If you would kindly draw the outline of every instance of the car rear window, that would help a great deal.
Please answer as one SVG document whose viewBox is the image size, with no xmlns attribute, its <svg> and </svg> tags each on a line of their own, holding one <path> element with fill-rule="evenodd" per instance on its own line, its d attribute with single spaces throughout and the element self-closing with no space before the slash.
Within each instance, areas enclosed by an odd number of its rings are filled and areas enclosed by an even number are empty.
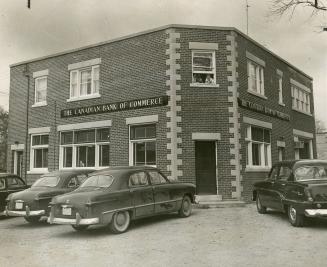
<svg viewBox="0 0 327 267">
<path fill-rule="evenodd" d="M 327 166 L 325 165 L 309 165 L 307 166 L 302 166 L 296 169 L 294 172 L 295 179 L 298 181 L 312 180 L 316 180 L 327 179 Z"/>
<path fill-rule="evenodd" d="M 36 181 L 35 182 L 32 186 L 33 187 L 54 187 L 58 185 L 60 178 L 56 176 L 44 176 L 46 177 L 42 177 Z"/>
<path fill-rule="evenodd" d="M 91 187 L 106 188 L 110 187 L 114 180 L 114 177 L 111 175 L 95 175 L 90 177 L 80 186 L 81 188 L 86 187 Z"/>
</svg>

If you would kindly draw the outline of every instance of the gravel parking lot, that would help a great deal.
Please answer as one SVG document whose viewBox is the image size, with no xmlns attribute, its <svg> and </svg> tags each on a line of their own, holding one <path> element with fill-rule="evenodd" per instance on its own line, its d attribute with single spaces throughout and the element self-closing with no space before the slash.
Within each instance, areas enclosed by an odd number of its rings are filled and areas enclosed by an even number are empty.
<svg viewBox="0 0 327 267">
<path fill-rule="evenodd" d="M 325 243 L 327 239 L 327 221 L 320 220 L 316 221 L 311 220 L 305 228 L 295 228 L 290 226 L 285 215 L 274 212 L 264 215 L 257 214 L 254 204 L 241 208 L 195 209 L 191 217 L 183 219 L 174 214 L 136 221 L 131 226 L 129 231 L 120 235 L 111 234 L 108 230 L 101 228 L 91 228 L 85 232 L 75 232 L 70 226 L 62 225 L 50 225 L 43 223 L 36 225 L 30 225 L 21 218 L 5 218 L 0 220 L 0 238 L 1 242 L 0 259 L 0 266 L 169 266 L 314 266 L 326 266 L 327 258 Z"/>
</svg>

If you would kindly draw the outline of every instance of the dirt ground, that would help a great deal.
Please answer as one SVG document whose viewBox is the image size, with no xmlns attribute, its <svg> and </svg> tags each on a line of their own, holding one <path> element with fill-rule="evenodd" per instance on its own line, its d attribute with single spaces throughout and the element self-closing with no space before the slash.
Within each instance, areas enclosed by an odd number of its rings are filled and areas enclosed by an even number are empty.
<svg viewBox="0 0 327 267">
<path fill-rule="evenodd" d="M 94 266 L 195 266 L 321 266 L 326 266 L 327 258 L 326 248 L 327 232 L 327 221 L 319 220 L 311 220 L 305 228 L 294 228 L 289 224 L 285 215 L 274 212 L 264 215 L 257 214 L 254 204 L 245 207 L 237 208 L 203 209 L 194 209 L 191 217 L 183 219 L 174 214 L 135 221 L 130 227 L 129 231 L 120 235 L 111 234 L 107 229 L 97 227 L 91 228 L 85 232 L 75 232 L 70 226 L 62 225 L 50 225 L 43 223 L 36 225 L 31 225 L 25 222 L 23 218 L 6 218 L 0 220 L 0 266 Z"/>
</svg>

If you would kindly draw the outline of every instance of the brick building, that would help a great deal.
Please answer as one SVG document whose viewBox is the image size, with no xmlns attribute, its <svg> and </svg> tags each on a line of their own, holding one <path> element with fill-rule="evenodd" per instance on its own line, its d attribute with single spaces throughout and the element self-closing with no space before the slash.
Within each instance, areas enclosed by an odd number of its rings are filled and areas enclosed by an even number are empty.
<svg viewBox="0 0 327 267">
<path fill-rule="evenodd" d="M 169 25 L 117 39 L 11 65 L 8 169 L 20 174 L 31 182 L 43 173 L 57 169 L 82 168 L 88 167 L 101 168 L 106 166 L 144 164 L 158 166 L 168 177 L 196 183 L 198 194 L 214 195 L 221 200 L 250 200 L 252 184 L 266 176 L 270 166 L 279 159 L 312 158 L 316 156 L 312 78 L 273 53 L 235 28 L 177 25 Z"/>
</svg>

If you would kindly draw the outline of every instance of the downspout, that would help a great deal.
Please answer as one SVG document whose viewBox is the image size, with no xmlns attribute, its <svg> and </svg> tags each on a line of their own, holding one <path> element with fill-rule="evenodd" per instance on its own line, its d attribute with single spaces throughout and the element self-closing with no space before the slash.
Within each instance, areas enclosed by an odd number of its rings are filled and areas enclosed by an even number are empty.
<svg viewBox="0 0 327 267">
<path fill-rule="evenodd" d="M 27 92 L 26 109 L 26 123 L 25 130 L 26 128 L 25 143 L 25 167 L 24 171 L 25 175 L 25 181 L 27 185 L 27 157 L 28 155 L 27 151 L 28 147 L 27 148 L 28 141 L 28 137 L 29 113 L 29 97 L 30 79 L 30 75 L 28 70 L 28 66 L 26 63 L 25 68 L 23 74 L 27 79 Z"/>
</svg>

